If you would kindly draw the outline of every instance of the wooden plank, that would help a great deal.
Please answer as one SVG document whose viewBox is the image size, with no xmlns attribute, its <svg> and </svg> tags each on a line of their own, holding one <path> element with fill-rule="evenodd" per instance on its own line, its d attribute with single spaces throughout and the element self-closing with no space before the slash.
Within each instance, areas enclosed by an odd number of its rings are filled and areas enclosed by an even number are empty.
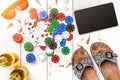
<svg viewBox="0 0 120 80">
<path fill-rule="evenodd" d="M 1 37 L 0 46 L 0 55 L 6 53 L 14 52 L 15 53 L 20 57 L 20 52 L 19 54 L 20 50 L 20 44 L 14 42 L 12 38 L 13 34 L 15 34 L 17 31 L 17 26 L 20 24 L 15 20 L 20 17 L 18 16 L 20 15 L 16 15 L 16 17 L 14 19 L 10 20 L 4 19 L 1 15 L 0 18 L 0 25 L 1 23 L 0 32 L 0 39 Z M 10 73 L 13 69 L 11 66 L 6 68 L 1 66 L 0 67 L 0 73 L 1 77 L 0 75 L 0 80 L 8 80 L 9 78 Z M 2 12 L 6 9 L 8 9 L 6 8 L 17 0 L 10 0 L 8 1 L 0 1 L 0 3 L 2 7 L 0 9 L 0 16 Z M 11 23 L 12 24 L 11 27 L 8 28 L 8 27 Z"/>
<path fill-rule="evenodd" d="M 74 38 L 75 38 L 73 42 L 74 46 L 73 44 L 74 48 L 74 51 L 80 47 L 76 45 L 80 44 L 79 45 L 84 47 L 90 55 L 90 46 L 96 39 L 95 35 L 96 36 L 98 36 L 98 32 L 94 33 L 90 33 L 81 35 L 77 32 L 77 28 L 74 33 Z M 83 9 L 94 6 L 99 5 L 99 0 L 97 0 L 89 1 L 81 0 L 77 1 L 79 0 L 74 0 L 74 5 L 73 3 L 74 7 L 74 11 L 77 10 Z M 75 74 L 73 72 L 73 80 L 79 80 Z M 90 38 L 90 40 L 89 44 L 86 44 L 86 40 L 87 40 L 89 36 L 93 36 Z M 98 75 L 102 75 L 101 74 L 96 66 L 95 67 L 96 71 L 97 70 Z M 100 80 L 105 80 L 103 78 L 101 79 L 100 77 Z M 74 24 L 76 24 L 75 22 Z M 93 37 L 94 35 L 94 39 Z"/>
<path fill-rule="evenodd" d="M 72 80 L 72 71 L 71 64 L 68 68 L 67 65 L 71 62 L 72 48 L 72 41 L 67 41 L 66 46 L 68 46 L 70 49 L 70 53 L 67 55 L 63 55 L 61 51 L 59 51 L 57 52 L 56 50 L 54 54 L 56 54 L 60 57 L 60 61 L 58 63 L 54 63 L 51 61 L 51 57 L 49 58 L 48 59 L 48 80 L 54 80 L 52 79 L 57 80 L 65 79 L 68 80 Z M 50 11 L 50 8 L 57 8 L 59 12 L 63 12 L 65 15 L 66 16 L 72 16 L 73 12 L 72 14 L 72 0 L 57 0 L 59 1 L 55 0 L 48 0 L 48 6 L 50 7 L 48 11 Z M 64 23 L 64 22 L 65 21 L 61 22 Z"/>
<path fill-rule="evenodd" d="M 28 80 L 47 80 L 47 61 L 43 62 L 40 62 L 37 56 L 38 54 L 43 53 L 45 52 L 41 51 L 39 46 L 36 47 L 35 42 L 36 38 L 32 38 L 32 37 L 28 29 L 29 28 L 33 27 L 30 25 L 29 24 L 25 25 L 24 26 L 24 21 L 26 21 L 32 23 L 33 26 L 33 24 L 35 20 L 30 20 L 29 14 L 29 10 L 32 8 L 36 8 L 38 13 L 38 15 L 41 10 L 46 10 L 46 0 L 42 0 L 37 0 L 37 3 L 36 0 L 29 0 L 29 5 L 28 9 L 23 12 L 21 12 L 21 18 L 22 22 L 21 26 L 23 27 L 24 37 L 24 41 L 21 45 L 21 59 L 22 65 L 26 66 L 28 68 L 29 72 L 29 76 Z M 30 53 L 33 53 L 34 54 L 36 58 L 35 62 L 31 63 L 28 63 L 26 60 L 26 55 Z M 32 51 L 25 51 L 24 46 L 24 44 L 27 42 L 31 42 L 34 46 L 34 50 Z M 40 42 L 44 42 L 45 41 L 40 40 Z M 41 3 L 39 4 L 38 5 L 38 1 Z M 37 33 L 39 30 L 36 30 Z M 43 27 L 45 26 L 41 26 L 39 27 Z M 33 34 L 36 35 L 38 34 Z"/>
</svg>

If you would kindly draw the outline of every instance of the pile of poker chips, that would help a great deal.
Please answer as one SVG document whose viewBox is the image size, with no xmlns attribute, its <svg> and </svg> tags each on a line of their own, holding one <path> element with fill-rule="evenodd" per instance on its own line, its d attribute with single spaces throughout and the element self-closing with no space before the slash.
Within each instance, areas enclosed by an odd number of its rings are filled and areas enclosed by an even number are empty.
<svg viewBox="0 0 120 80">
<path fill-rule="evenodd" d="M 59 57 L 56 53 L 57 50 L 58 52 L 58 50 L 62 52 L 64 56 L 65 55 L 68 55 L 70 51 L 70 48 L 66 46 L 66 42 L 69 41 L 71 41 L 73 39 L 73 35 L 72 32 L 73 32 L 75 28 L 73 24 L 72 25 L 73 19 L 71 16 L 65 16 L 65 14 L 61 12 L 57 12 L 59 11 L 55 8 L 52 8 L 50 11 L 48 18 L 48 19 L 50 23 L 50 24 L 47 28 L 47 32 L 51 34 L 53 36 L 49 37 L 46 37 L 44 41 L 47 47 L 46 50 L 46 55 L 50 57 L 51 57 L 52 61 L 52 62 L 56 63 L 57 61 L 58 63 Z M 54 58 L 55 56 L 55 60 Z M 56 59 L 57 57 L 58 59 Z"/>
<path fill-rule="evenodd" d="M 31 20 L 35 20 L 33 25 L 32 26 L 33 29 L 37 29 L 38 22 L 43 21 L 41 22 L 46 22 L 48 23 L 47 28 L 43 31 L 46 32 L 46 36 L 45 37 L 42 33 L 41 37 L 44 38 L 44 42 L 43 43 L 45 44 L 41 45 L 40 44 L 40 48 L 43 52 L 44 50 L 44 53 L 40 53 L 36 55 L 33 53 L 28 53 L 26 56 L 26 61 L 29 63 L 31 63 L 35 61 L 37 57 L 41 62 L 45 61 L 46 57 L 46 56 L 51 57 L 51 61 L 55 63 L 59 62 L 60 58 L 57 53 L 61 53 L 60 52 L 64 55 L 68 55 L 70 52 L 70 48 L 67 46 L 66 45 L 67 41 L 71 41 L 73 39 L 73 35 L 72 32 L 73 32 L 75 28 L 73 24 L 72 25 L 73 19 L 71 16 L 65 16 L 65 14 L 61 12 L 58 11 L 58 9 L 54 8 L 51 9 L 49 14 L 44 10 L 43 10 L 38 13 L 37 14 L 37 10 L 35 8 L 31 8 L 30 11 L 30 18 Z M 24 49 L 29 52 L 32 51 L 34 50 L 32 49 L 35 49 L 32 43 L 33 42 L 26 42 L 24 45 Z"/>
</svg>

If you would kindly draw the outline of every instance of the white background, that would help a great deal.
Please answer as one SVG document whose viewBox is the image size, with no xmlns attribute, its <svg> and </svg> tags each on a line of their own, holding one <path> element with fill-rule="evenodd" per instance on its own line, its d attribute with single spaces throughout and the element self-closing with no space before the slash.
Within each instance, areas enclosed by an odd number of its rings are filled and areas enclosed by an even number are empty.
<svg viewBox="0 0 120 80">
<path fill-rule="evenodd" d="M 0 54 L 11 52 L 16 52 L 19 56 L 21 60 L 22 65 L 26 66 L 28 68 L 29 72 L 29 79 L 27 80 L 59 80 L 63 79 L 70 80 L 79 80 L 74 75 L 72 72 L 72 66 L 71 66 L 67 68 L 66 67 L 69 62 L 71 62 L 71 57 L 74 51 L 78 48 L 77 44 L 84 46 L 84 49 L 85 47 L 90 54 L 90 50 L 89 48 L 92 43 L 99 41 L 98 38 L 100 33 L 101 42 L 103 42 L 107 44 L 113 49 L 115 53 L 117 53 L 120 58 L 120 53 L 119 55 L 120 49 L 119 50 L 120 44 L 120 29 L 119 25 L 116 27 L 103 30 L 94 32 L 87 34 L 79 35 L 77 30 L 77 26 L 76 28 L 73 42 L 67 43 L 68 47 L 69 45 L 71 49 L 71 53 L 70 54 L 66 56 L 61 55 L 60 54 L 61 58 L 60 62 L 56 64 L 52 63 L 50 59 L 48 58 L 46 62 L 42 63 L 43 62 L 36 61 L 36 63 L 32 64 L 30 64 L 25 61 L 25 57 L 27 52 L 23 49 L 23 46 L 24 42 L 28 40 L 27 37 L 21 45 L 16 43 L 12 40 L 12 35 L 17 32 L 18 26 L 20 25 L 16 20 L 20 18 L 20 12 L 23 19 L 24 18 L 28 16 L 27 12 L 30 7 L 37 7 L 35 8 L 41 7 L 46 10 L 46 5 L 53 7 L 57 7 L 60 11 L 65 13 L 67 15 L 71 15 L 74 17 L 73 11 L 80 9 L 83 9 L 89 7 L 95 6 L 101 4 L 112 2 L 114 4 L 117 17 L 118 21 L 118 25 L 120 22 L 120 1 L 118 0 L 100 0 L 100 2 L 99 4 L 99 0 L 58 0 L 58 4 L 56 6 L 55 4 L 55 0 L 47 0 L 49 1 L 44 0 L 40 0 L 42 5 L 40 6 L 34 1 L 36 0 L 29 0 L 29 6 L 27 10 L 22 12 L 16 10 L 17 14 L 15 18 L 11 20 L 7 20 L 0 16 L 0 25 L 1 23 L 0 30 Z M 0 67 L 0 80 L 8 80 L 9 76 L 10 73 L 12 69 L 11 67 L 7 68 Z M 0 0 L 0 4 L 1 6 L 0 10 L 0 14 L 11 4 L 17 0 Z M 86 41 L 89 35 L 91 36 L 90 44 L 88 45 L 86 45 Z M 13 27 L 12 27 L 8 29 L 7 26 L 12 22 L 14 23 Z M 98 69 L 96 68 L 100 76 L 100 80 L 104 80 Z M 57 65 L 64 65 L 64 67 L 60 67 Z M 120 60 L 118 57 L 118 64 L 120 64 L 119 61 Z M 34 51 L 37 52 L 37 51 L 38 50 Z M 75 26 L 75 21 L 74 24 Z"/>
</svg>

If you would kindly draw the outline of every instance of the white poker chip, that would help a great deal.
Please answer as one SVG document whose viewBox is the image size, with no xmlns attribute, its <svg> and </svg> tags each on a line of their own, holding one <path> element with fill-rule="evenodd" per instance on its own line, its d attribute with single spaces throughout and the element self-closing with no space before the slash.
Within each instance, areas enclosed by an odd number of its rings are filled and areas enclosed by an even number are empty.
<svg viewBox="0 0 120 80">
<path fill-rule="evenodd" d="M 61 51 L 61 47 L 60 47 L 56 49 L 55 48 L 54 53 L 60 53 Z"/>
<path fill-rule="evenodd" d="M 62 35 L 58 34 L 59 35 L 56 35 L 54 39 L 56 43 L 58 43 L 62 41 Z"/>
<path fill-rule="evenodd" d="M 62 38 L 67 39 L 69 38 L 70 34 L 68 31 L 64 31 L 62 34 Z"/>
<path fill-rule="evenodd" d="M 47 55 L 46 57 L 45 53 L 41 53 L 37 54 L 37 56 L 38 60 L 42 62 L 46 61 Z"/>
<path fill-rule="evenodd" d="M 61 52 L 61 48 L 60 43 L 61 42 L 57 43 L 57 47 L 54 51 L 54 53 L 60 53 Z"/>
<path fill-rule="evenodd" d="M 55 51 L 51 50 L 47 45 L 46 49 L 46 53 L 53 53 Z"/>
</svg>

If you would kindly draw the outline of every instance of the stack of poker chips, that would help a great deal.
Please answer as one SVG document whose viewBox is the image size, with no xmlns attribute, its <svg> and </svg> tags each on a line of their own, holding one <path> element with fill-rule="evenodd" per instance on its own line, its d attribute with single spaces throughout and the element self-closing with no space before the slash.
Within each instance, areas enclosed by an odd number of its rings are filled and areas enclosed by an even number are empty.
<svg viewBox="0 0 120 80">
<path fill-rule="evenodd" d="M 39 26 L 40 21 L 47 23 L 49 23 L 49 25 L 47 25 L 47 27 L 45 31 L 47 33 L 49 33 L 47 35 L 43 37 L 44 36 L 40 37 L 44 39 L 43 45 L 40 45 L 40 48 L 43 52 L 44 50 L 44 53 L 40 53 L 36 55 L 35 54 L 37 53 L 32 53 L 33 49 L 35 49 L 35 48 L 32 42 L 26 42 L 24 45 L 24 49 L 29 52 L 26 56 L 26 60 L 28 63 L 32 63 L 35 62 L 36 58 L 38 58 L 41 62 L 45 61 L 46 57 L 46 56 L 51 57 L 51 61 L 54 63 L 55 63 L 59 62 L 60 58 L 58 54 L 58 53 L 62 53 L 64 55 L 68 55 L 70 53 L 70 49 L 69 46 L 66 45 L 67 41 L 71 41 L 73 39 L 73 35 L 72 31 L 73 32 L 75 28 L 73 24 L 71 23 L 73 23 L 73 19 L 72 17 L 68 15 L 66 16 L 63 12 L 59 12 L 57 8 L 54 8 L 50 9 L 50 13 L 48 15 L 47 11 L 43 10 L 41 10 L 41 11 L 37 13 L 37 11 L 33 8 L 32 7 L 33 12 L 31 14 L 30 19 L 34 20 L 35 18 L 35 22 L 32 27 L 33 29 L 35 28 L 36 30 L 38 25 Z M 20 43 L 22 41 L 22 37 L 20 35 L 16 34 L 15 34 L 13 38 L 14 41 L 18 43 Z M 20 36 L 17 41 L 16 39 L 16 35 L 19 36 Z M 44 27 L 43 25 L 42 27 Z M 39 31 L 38 29 L 37 31 Z"/>
<path fill-rule="evenodd" d="M 60 60 L 59 59 L 59 56 L 55 53 L 59 52 L 62 52 L 63 55 L 68 55 L 70 52 L 70 48 L 66 46 L 66 42 L 69 41 L 71 41 L 73 38 L 72 32 L 73 32 L 75 28 L 73 24 L 72 25 L 73 21 L 73 18 L 70 16 L 65 16 L 65 14 L 61 12 L 57 11 L 59 10 L 55 8 L 52 8 L 50 11 L 48 18 L 48 19 L 50 23 L 50 24 L 47 28 L 47 32 L 51 34 L 53 36 L 49 37 L 46 37 L 44 41 L 44 43 L 45 43 L 47 47 L 46 48 L 46 55 L 50 57 L 51 57 L 52 62 L 56 63 L 59 62 L 54 60 Z M 56 59 L 57 57 L 58 59 Z M 55 59 L 54 58 L 55 56 Z"/>
</svg>

